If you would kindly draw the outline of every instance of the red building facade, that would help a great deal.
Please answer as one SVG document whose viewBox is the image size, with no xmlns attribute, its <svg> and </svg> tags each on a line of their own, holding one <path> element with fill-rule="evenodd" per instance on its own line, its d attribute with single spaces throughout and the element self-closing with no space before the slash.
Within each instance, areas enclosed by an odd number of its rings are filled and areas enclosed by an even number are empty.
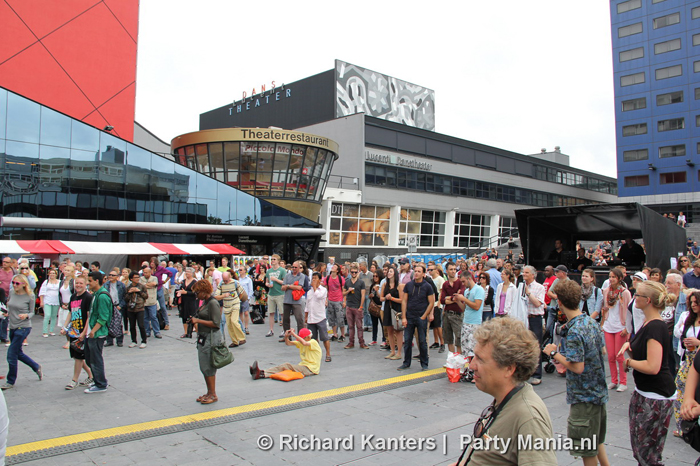
<svg viewBox="0 0 700 466">
<path fill-rule="evenodd" d="M 139 0 L 0 0 L 0 16 L 3 26 L 0 30 L 0 86 L 4 87 L 100 129 L 111 126 L 111 133 L 129 141 L 133 140 L 135 101 Z"/>
</svg>

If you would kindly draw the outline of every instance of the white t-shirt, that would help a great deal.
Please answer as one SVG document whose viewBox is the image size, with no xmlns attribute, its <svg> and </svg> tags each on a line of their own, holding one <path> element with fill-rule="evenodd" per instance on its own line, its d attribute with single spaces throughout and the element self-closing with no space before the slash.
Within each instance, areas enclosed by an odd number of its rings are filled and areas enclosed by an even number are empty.
<svg viewBox="0 0 700 466">
<path fill-rule="evenodd" d="M 604 332 L 611 333 L 616 333 L 620 332 L 626 327 L 622 325 L 620 318 L 620 300 L 618 299 L 614 306 L 609 309 L 607 317 L 604 324 L 602 328 Z"/>
</svg>

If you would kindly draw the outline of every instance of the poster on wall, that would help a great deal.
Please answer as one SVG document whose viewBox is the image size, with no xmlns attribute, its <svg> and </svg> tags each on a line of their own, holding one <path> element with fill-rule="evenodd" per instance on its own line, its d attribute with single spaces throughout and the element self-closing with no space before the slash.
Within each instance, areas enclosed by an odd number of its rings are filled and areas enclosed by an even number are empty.
<svg viewBox="0 0 700 466">
<path fill-rule="evenodd" d="M 389 207 L 338 203 L 332 203 L 331 208 L 330 230 L 328 244 L 333 245 L 356 246 L 360 245 L 373 246 L 388 246 L 391 221 L 391 212 Z"/>
</svg>

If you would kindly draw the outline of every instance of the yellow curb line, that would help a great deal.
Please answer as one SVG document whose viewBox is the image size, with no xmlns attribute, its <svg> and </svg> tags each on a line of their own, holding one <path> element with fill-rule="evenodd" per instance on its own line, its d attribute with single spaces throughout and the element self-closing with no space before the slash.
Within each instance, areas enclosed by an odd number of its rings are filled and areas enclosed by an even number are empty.
<svg viewBox="0 0 700 466">
<path fill-rule="evenodd" d="M 135 433 L 172 426 L 213 419 L 298 403 L 313 400 L 317 400 L 354 392 L 358 392 L 372 388 L 390 385 L 412 380 L 424 378 L 444 372 L 444 368 L 440 368 L 376 381 L 312 393 L 251 404 L 159 420 L 145 422 L 49 439 L 12 446 L 8 446 L 6 450 L 6 457 L 74 444 L 122 435 Z"/>
</svg>

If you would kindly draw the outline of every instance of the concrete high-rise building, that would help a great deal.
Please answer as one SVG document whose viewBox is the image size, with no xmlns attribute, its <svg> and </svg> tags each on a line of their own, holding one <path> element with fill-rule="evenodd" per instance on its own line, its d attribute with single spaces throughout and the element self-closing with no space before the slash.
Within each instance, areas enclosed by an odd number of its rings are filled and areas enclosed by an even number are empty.
<svg viewBox="0 0 700 466">
<path fill-rule="evenodd" d="M 700 193 L 700 1 L 678 0 L 611 0 L 611 14 L 615 101 L 618 181 L 619 197 L 640 202 L 662 211 L 693 211 L 693 204 L 699 205 Z"/>
</svg>

